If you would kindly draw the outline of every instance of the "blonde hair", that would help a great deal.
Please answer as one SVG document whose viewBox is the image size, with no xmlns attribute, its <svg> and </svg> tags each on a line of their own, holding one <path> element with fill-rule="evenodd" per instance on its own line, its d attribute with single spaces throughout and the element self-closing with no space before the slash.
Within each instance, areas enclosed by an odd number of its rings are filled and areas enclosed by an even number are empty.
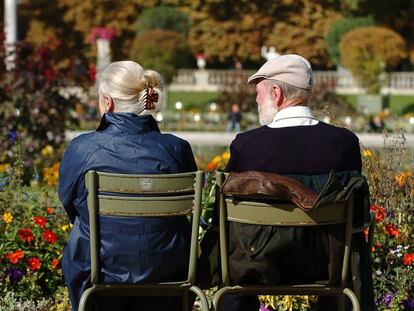
<svg viewBox="0 0 414 311">
<path fill-rule="evenodd" d="M 146 109 L 147 99 L 149 100 L 152 107 L 151 110 L 157 110 L 161 107 L 164 98 L 163 89 L 163 80 L 161 76 L 158 72 L 151 70 L 144 70 L 138 63 L 131 61 L 120 61 L 109 64 L 99 76 L 99 81 L 98 92 L 100 96 L 110 96 L 114 102 L 115 106 L 115 112 L 128 112 L 135 113 L 139 115 L 149 114 L 151 112 Z M 152 97 L 151 94 L 158 94 Z"/>
</svg>

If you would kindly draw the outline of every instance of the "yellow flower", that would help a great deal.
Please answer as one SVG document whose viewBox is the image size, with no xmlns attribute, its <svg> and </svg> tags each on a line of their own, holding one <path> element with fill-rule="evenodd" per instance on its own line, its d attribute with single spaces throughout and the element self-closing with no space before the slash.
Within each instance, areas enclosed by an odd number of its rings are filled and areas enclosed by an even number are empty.
<svg viewBox="0 0 414 311">
<path fill-rule="evenodd" d="M 395 176 L 396 183 L 397 183 L 400 188 L 404 187 L 408 179 L 412 174 L 411 172 L 408 171 L 400 173 Z"/>
<path fill-rule="evenodd" d="M 62 225 L 61 228 L 62 231 L 65 232 L 69 229 L 70 226 L 68 225 Z"/>
<path fill-rule="evenodd" d="M 222 155 L 222 157 L 224 161 L 228 161 L 230 158 L 230 152 L 224 152 Z"/>
<path fill-rule="evenodd" d="M 6 172 L 10 167 L 10 164 L 6 163 L 2 163 L 4 164 L 0 164 L 0 173 Z"/>
<path fill-rule="evenodd" d="M 54 165 L 48 168 L 45 168 L 43 171 L 43 177 L 49 187 L 54 187 L 57 185 L 58 181 L 59 163 L 55 163 Z"/>
<path fill-rule="evenodd" d="M 220 160 L 222 160 L 220 155 L 216 156 L 212 159 L 211 163 L 212 162 L 213 164 L 217 164 L 218 163 L 222 161 Z"/>
<path fill-rule="evenodd" d="M 53 154 L 54 150 L 54 148 L 52 146 L 48 145 L 44 147 L 41 151 L 41 155 L 44 156 L 48 156 L 52 154 Z"/>
<path fill-rule="evenodd" d="M 8 212 L 4 213 L 3 218 L 4 222 L 7 223 L 11 223 L 13 219 L 13 217 L 11 213 L 6 213 Z"/>
<path fill-rule="evenodd" d="M 362 154 L 364 158 L 365 157 L 372 157 L 373 155 L 374 154 L 370 151 L 372 150 L 366 149 L 365 149 Z"/>
</svg>

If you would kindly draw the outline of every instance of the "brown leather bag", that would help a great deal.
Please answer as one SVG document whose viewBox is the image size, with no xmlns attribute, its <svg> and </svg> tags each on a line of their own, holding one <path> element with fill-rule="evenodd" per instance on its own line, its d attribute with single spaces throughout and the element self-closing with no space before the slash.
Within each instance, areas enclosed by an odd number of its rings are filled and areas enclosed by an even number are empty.
<svg viewBox="0 0 414 311">
<path fill-rule="evenodd" d="M 304 185 L 300 182 L 290 177 L 274 173 L 254 171 L 248 171 L 244 172 L 231 172 L 226 179 L 221 190 L 223 194 L 241 197 L 245 197 L 263 199 L 278 199 L 290 201 L 305 211 L 310 211 L 314 206 L 318 198 L 318 194 Z"/>
</svg>

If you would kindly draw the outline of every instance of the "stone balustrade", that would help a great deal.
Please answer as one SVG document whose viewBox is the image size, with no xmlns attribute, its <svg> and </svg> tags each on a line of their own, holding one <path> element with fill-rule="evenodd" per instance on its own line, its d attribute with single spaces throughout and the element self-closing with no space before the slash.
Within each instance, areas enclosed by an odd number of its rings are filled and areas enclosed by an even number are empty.
<svg viewBox="0 0 414 311">
<path fill-rule="evenodd" d="M 172 91 L 219 91 L 227 85 L 235 83 L 245 83 L 248 77 L 254 73 L 254 70 L 214 70 L 180 69 L 168 88 Z M 335 88 L 336 92 L 340 94 L 363 94 L 364 90 L 360 88 L 354 78 L 347 71 L 314 71 L 314 85 L 330 85 Z M 387 94 L 414 95 L 414 72 L 391 72 L 384 75 L 384 86 L 381 90 L 382 93 Z"/>
</svg>

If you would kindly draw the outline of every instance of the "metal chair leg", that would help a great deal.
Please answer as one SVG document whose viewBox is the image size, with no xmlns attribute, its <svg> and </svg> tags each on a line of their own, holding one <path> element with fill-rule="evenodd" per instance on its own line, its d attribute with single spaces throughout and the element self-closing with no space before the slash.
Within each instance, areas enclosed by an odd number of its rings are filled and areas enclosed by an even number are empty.
<svg viewBox="0 0 414 311">
<path fill-rule="evenodd" d="M 87 309 L 86 309 L 88 301 L 91 296 L 91 295 L 94 291 L 94 287 L 91 287 L 87 289 L 82 293 L 79 304 L 78 311 L 87 311 Z"/>
<path fill-rule="evenodd" d="M 360 304 L 358 299 L 354 292 L 348 288 L 345 288 L 343 291 L 344 294 L 351 300 L 353 308 L 353 311 L 360 311 Z"/>
<path fill-rule="evenodd" d="M 225 286 L 221 288 L 214 294 L 213 301 L 213 310 L 216 311 L 222 310 L 222 300 L 225 295 L 230 289 L 231 288 Z"/>
<path fill-rule="evenodd" d="M 200 298 L 201 310 L 204 311 L 208 311 L 210 308 L 209 304 L 205 295 L 202 290 L 198 287 L 196 286 L 189 287 L 191 288 L 189 289 L 194 293 Z"/>
</svg>

